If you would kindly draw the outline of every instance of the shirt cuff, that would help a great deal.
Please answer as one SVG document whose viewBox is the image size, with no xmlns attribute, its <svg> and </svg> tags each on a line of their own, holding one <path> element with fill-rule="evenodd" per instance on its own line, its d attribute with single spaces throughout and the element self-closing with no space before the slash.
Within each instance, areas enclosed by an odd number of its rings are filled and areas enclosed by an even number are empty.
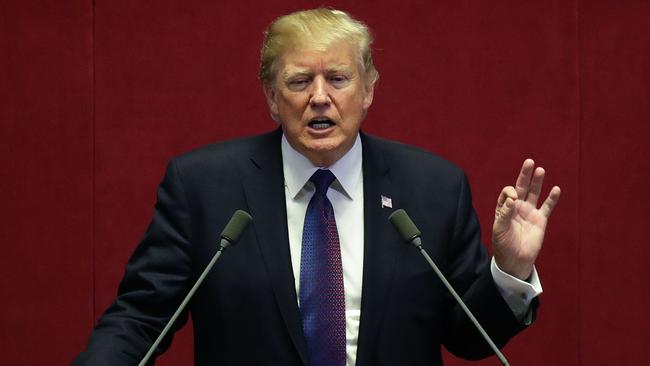
<svg viewBox="0 0 650 366">
<path fill-rule="evenodd" d="M 529 325 L 532 321 L 532 313 L 529 308 L 532 300 L 543 292 L 542 286 L 535 268 L 527 281 L 523 281 L 502 271 L 498 266 L 493 256 L 491 263 L 491 273 L 499 292 L 517 319 L 525 325 Z"/>
</svg>

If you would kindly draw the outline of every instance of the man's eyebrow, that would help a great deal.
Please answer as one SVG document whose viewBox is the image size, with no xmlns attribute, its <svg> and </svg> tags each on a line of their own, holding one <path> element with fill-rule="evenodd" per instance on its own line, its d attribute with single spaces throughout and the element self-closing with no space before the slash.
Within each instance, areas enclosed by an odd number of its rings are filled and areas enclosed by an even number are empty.
<svg viewBox="0 0 650 366">
<path fill-rule="evenodd" d="M 309 76 L 313 75 L 308 71 L 304 70 L 294 70 L 290 71 L 285 71 L 283 74 L 283 78 L 284 80 L 288 80 L 288 79 L 300 76 Z"/>
<path fill-rule="evenodd" d="M 346 65 L 337 65 L 333 66 L 327 67 L 326 72 L 327 74 L 340 73 L 350 73 L 352 72 L 352 68 Z"/>
<path fill-rule="evenodd" d="M 296 69 L 292 70 L 288 70 L 283 72 L 282 77 L 285 80 L 295 77 L 302 76 L 312 76 L 314 73 L 307 69 Z M 325 72 L 327 74 L 344 73 L 348 74 L 353 72 L 353 69 L 349 65 L 344 64 L 340 65 L 333 65 L 326 67 Z"/>
</svg>

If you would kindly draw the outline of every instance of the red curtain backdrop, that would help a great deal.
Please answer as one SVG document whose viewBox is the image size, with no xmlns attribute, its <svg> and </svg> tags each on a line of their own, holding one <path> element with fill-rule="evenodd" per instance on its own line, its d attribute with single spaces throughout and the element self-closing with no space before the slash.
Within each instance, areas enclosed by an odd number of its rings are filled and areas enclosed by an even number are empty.
<svg viewBox="0 0 650 366">
<path fill-rule="evenodd" d="M 487 244 L 497 195 L 502 186 L 512 184 L 523 159 L 530 156 L 547 169 L 549 183 L 562 186 L 563 196 L 553 217 L 538 267 L 545 290 L 537 323 L 504 349 L 513 365 L 648 365 L 650 358 L 647 342 L 650 337 L 650 298 L 647 283 L 650 254 L 647 238 L 650 169 L 647 158 L 650 154 L 650 2 L 642 0 L 430 1 L 371 2 L 330 1 L 325 4 L 346 10 L 369 24 L 376 37 L 374 58 L 381 75 L 374 103 L 362 128 L 368 132 L 423 147 L 459 164 L 468 172 Z M 84 346 L 95 321 L 114 296 L 124 265 L 150 219 L 157 186 L 169 157 L 204 144 L 273 129 L 256 75 L 262 32 L 272 19 L 290 11 L 322 5 L 321 1 L 290 2 L 286 0 L 217 2 L 211 1 L 42 0 L 0 2 L 0 213 L 0 299 L 0 365 L 66 365 Z M 191 326 L 178 333 L 170 351 L 160 359 L 159 365 L 186 365 L 192 362 Z M 445 355 L 448 366 L 474 365 Z M 498 365 L 496 358 L 480 364 Z"/>
</svg>

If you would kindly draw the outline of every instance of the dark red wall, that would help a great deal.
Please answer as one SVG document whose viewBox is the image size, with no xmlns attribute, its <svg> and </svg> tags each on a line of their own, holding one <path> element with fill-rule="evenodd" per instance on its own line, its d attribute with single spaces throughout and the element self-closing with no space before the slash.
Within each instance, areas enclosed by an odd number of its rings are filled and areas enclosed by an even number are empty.
<svg viewBox="0 0 650 366">
<path fill-rule="evenodd" d="M 93 11 L 91 1 L 53 1 L 30 4 L 25 1 L 0 1 L 0 246 L 0 364 L 16 366 L 65 364 L 84 342 L 93 320 L 94 296 L 93 223 L 94 177 L 93 154 L 93 42 L 92 31 Z"/>
<path fill-rule="evenodd" d="M 650 215 L 648 207 L 650 203 L 650 146 L 650 1 L 616 1 L 581 2 L 579 8 L 580 90 L 580 151 L 578 209 L 580 227 L 578 272 L 580 280 L 578 296 L 580 307 L 578 322 L 580 357 L 583 365 L 650 365 L 650 293 L 647 280 L 650 273 L 650 248 L 649 243 Z"/>
<path fill-rule="evenodd" d="M 549 182 L 563 187 L 563 197 L 554 215 L 538 266 L 545 290 L 538 322 L 504 349 L 513 365 L 647 365 L 649 361 L 650 296 L 647 287 L 649 253 L 647 236 L 649 192 L 650 82 L 650 2 L 640 0 L 457 1 L 374 1 L 372 6 L 342 1 L 326 3 L 349 11 L 369 24 L 376 34 L 375 59 L 381 75 L 374 104 L 363 127 L 368 132 L 422 146 L 460 164 L 468 173 L 487 242 L 496 198 L 501 186 L 512 184 L 522 160 L 531 156 L 547 168 Z M 262 31 L 273 18 L 292 10 L 323 4 L 307 0 L 294 7 L 289 1 L 239 1 L 226 4 L 210 1 L 49 1 L 0 1 L 0 211 L 1 274 L 0 361 L 2 365 L 67 364 L 84 345 L 95 321 L 114 296 L 125 262 L 148 224 L 157 184 L 169 157 L 202 144 L 273 129 L 256 75 Z M 159 365 L 192 364 L 191 329 L 185 327 Z M 449 365 L 472 365 L 446 356 Z M 499 365 L 493 358 L 480 364 Z"/>
</svg>

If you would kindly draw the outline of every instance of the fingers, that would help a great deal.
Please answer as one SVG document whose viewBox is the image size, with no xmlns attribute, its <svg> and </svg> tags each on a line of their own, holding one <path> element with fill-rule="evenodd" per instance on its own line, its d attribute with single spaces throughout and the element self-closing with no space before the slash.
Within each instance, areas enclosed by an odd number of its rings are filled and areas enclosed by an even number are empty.
<svg viewBox="0 0 650 366">
<path fill-rule="evenodd" d="M 540 196 L 545 174 L 545 170 L 541 167 L 535 168 L 535 162 L 531 159 L 526 159 L 523 164 L 515 186 L 516 188 L 518 198 L 527 202 L 536 207 Z"/>
<path fill-rule="evenodd" d="M 497 202 L 495 222 L 512 217 L 513 213 L 518 210 L 523 217 L 527 216 L 527 209 L 535 210 L 540 197 L 545 174 L 545 170 L 541 167 L 535 168 L 535 162 L 531 159 L 526 159 L 523 164 L 521 170 L 517 179 L 515 187 L 510 186 L 503 188 Z M 554 186 L 539 210 L 546 218 L 549 218 L 553 209 L 557 205 L 561 192 L 560 187 Z M 530 205 L 521 205 L 525 203 Z"/>
<path fill-rule="evenodd" d="M 515 202 L 517 199 L 517 193 L 515 188 L 511 186 L 503 188 L 501 192 L 497 201 L 497 205 L 495 215 L 495 228 L 497 231 L 501 230 L 505 230 L 515 210 Z"/>
<path fill-rule="evenodd" d="M 526 201 L 530 203 L 536 207 L 538 201 L 540 196 L 543 182 L 545 174 L 545 170 L 541 167 L 537 167 L 534 171 L 526 199 Z"/>
<path fill-rule="evenodd" d="M 561 194 L 561 190 L 558 186 L 554 186 L 551 190 L 548 196 L 542 205 L 540 209 L 541 213 L 547 218 L 549 218 L 553 209 L 554 209 L 558 202 Z"/>
<path fill-rule="evenodd" d="M 498 198 L 497 203 L 497 209 L 503 206 L 507 198 L 511 198 L 513 201 L 517 199 L 518 195 L 514 187 L 510 186 L 508 186 L 503 188 Z"/>
<path fill-rule="evenodd" d="M 535 162 L 531 159 L 526 159 L 523 164 L 516 182 L 515 187 L 519 199 L 525 200 L 528 193 L 531 180 L 533 174 Z"/>
</svg>

